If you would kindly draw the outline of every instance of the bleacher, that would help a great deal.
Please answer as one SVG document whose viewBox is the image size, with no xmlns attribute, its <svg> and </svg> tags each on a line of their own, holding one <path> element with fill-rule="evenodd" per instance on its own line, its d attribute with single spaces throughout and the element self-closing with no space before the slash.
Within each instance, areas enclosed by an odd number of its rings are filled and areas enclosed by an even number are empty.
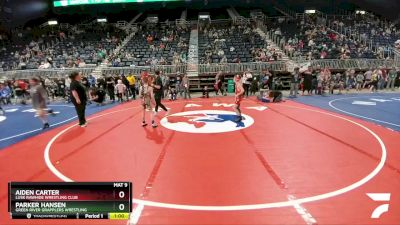
<svg viewBox="0 0 400 225">
<path fill-rule="evenodd" d="M 395 46 L 395 42 L 400 39 L 400 29 L 395 25 L 391 23 L 383 21 L 377 17 L 371 14 L 361 15 L 356 14 L 354 15 L 350 15 L 336 21 L 338 23 L 342 23 L 344 28 L 345 32 L 350 33 L 354 39 L 358 39 L 370 45 L 380 51 L 380 52 L 385 51 Z"/>
<path fill-rule="evenodd" d="M 53 47 L 54 53 L 52 54 L 55 67 L 59 67 L 62 65 L 65 67 L 71 67 L 67 64 L 73 63 L 78 60 L 87 64 L 97 64 L 99 63 L 112 53 L 112 52 L 120 43 L 124 39 L 125 35 L 123 31 L 119 30 L 115 30 L 101 29 L 101 27 L 97 29 L 84 30 L 86 31 L 74 35 L 73 39 L 69 38 L 61 40 L 58 44 Z"/>
<path fill-rule="evenodd" d="M 234 20 L 223 18 L 205 23 L 197 21 L 191 21 L 192 28 L 198 27 L 199 37 L 198 41 L 199 55 L 198 77 L 192 78 L 191 89 L 200 90 L 205 86 L 212 86 L 215 75 L 220 70 L 225 72 L 229 76 L 251 69 L 256 74 L 263 70 L 267 69 L 282 75 L 293 69 L 294 65 L 307 62 L 313 65 L 319 65 L 338 70 L 357 68 L 365 69 L 371 67 L 392 65 L 393 61 L 387 60 L 379 60 L 377 54 L 361 42 L 357 42 L 350 36 L 346 37 L 327 27 L 319 24 L 315 18 L 301 17 L 297 19 L 291 19 L 286 15 L 263 20 L 267 30 L 260 29 L 259 21 L 250 18 L 248 24 L 234 24 Z M 21 45 L 6 41 L 0 42 L 5 50 L 0 52 L 0 61 L 4 70 L 11 70 L 19 76 L 25 76 L 30 73 L 37 74 L 35 69 L 39 68 L 42 63 L 50 59 L 56 75 L 60 73 L 59 68 L 74 69 L 79 63 L 96 66 L 105 61 L 104 67 L 85 70 L 85 74 L 98 71 L 97 75 L 108 74 L 133 74 L 138 75 L 144 69 L 151 71 L 162 69 L 170 76 L 175 76 L 177 72 L 183 73 L 187 71 L 186 64 L 191 30 L 179 28 L 174 22 L 165 22 L 149 24 L 144 21 L 136 24 L 126 33 L 110 24 L 105 28 L 97 24 L 90 26 L 72 28 L 68 31 L 52 28 L 57 32 L 46 36 L 46 44 L 42 43 L 39 54 L 27 59 L 24 68 L 18 67 L 19 59 L 14 57 L 11 52 L 19 51 L 20 55 L 29 44 L 29 40 L 39 40 L 29 36 Z M 283 50 L 289 43 L 296 53 L 303 57 L 299 60 L 294 58 L 290 61 L 281 60 L 275 50 L 269 44 L 272 40 L 271 36 L 262 36 L 259 31 L 281 37 L 278 42 L 284 40 L 284 45 L 275 44 Z M 369 27 L 361 25 L 358 31 L 362 32 Z M 25 72 L 14 72 L 17 69 L 32 69 Z M 315 42 L 313 46 L 308 46 L 310 38 Z M 65 32 L 65 38 L 60 38 L 59 32 Z M 298 47 L 300 39 L 304 44 L 303 48 Z M 321 51 L 326 51 L 326 55 L 321 59 Z M 265 54 L 262 59 L 261 53 Z M 123 45 L 121 43 L 127 38 Z M 352 26 L 346 23 L 348 27 Z"/>
<path fill-rule="evenodd" d="M 170 26 L 159 26 L 148 28 L 144 27 L 138 30 L 131 40 L 127 43 L 120 55 L 121 61 L 118 66 L 140 66 L 151 65 L 152 61 L 158 64 L 167 65 L 182 63 L 181 56 L 187 57 L 190 32 L 188 30 L 180 29 L 172 25 Z M 146 39 L 149 37 L 153 38 L 151 42 Z M 131 56 L 131 58 L 127 58 L 127 54 Z M 160 47 L 162 43 L 163 47 L 161 49 Z"/>
<path fill-rule="evenodd" d="M 220 24 L 208 24 L 200 28 L 199 37 L 199 54 L 200 62 L 207 63 L 220 63 L 223 58 L 226 57 L 226 63 L 235 63 L 239 62 L 243 63 L 261 61 L 258 56 L 259 51 L 265 50 L 269 50 L 266 41 L 255 31 L 254 26 L 248 25 L 249 26 L 233 25 L 233 26 L 229 23 L 222 23 Z M 269 52 L 271 58 L 268 60 L 267 56 L 265 57 L 265 61 L 274 60 L 272 59 L 273 52 Z M 221 49 L 224 54 L 218 54 Z"/>
<path fill-rule="evenodd" d="M 5 40 L 0 41 L 0 67 L 4 70 L 11 70 L 16 69 L 27 68 L 27 64 L 29 63 L 29 59 L 42 50 L 56 41 L 56 35 L 52 32 L 45 29 L 41 30 L 35 29 L 29 29 L 23 30 L 15 30 L 13 34 L 6 38 L 6 35 L 4 35 Z"/>
<path fill-rule="evenodd" d="M 52 68 L 71 67 L 79 67 L 78 63 L 93 64 L 97 64 L 103 60 L 106 56 L 112 52 L 125 36 L 124 32 L 112 26 L 96 25 L 92 25 L 91 29 L 90 27 L 80 28 L 76 26 L 73 31 L 69 31 L 58 29 L 53 30 L 50 34 L 43 32 L 43 36 L 36 39 L 31 38 L 32 33 L 26 31 L 22 34 L 22 38 L 18 37 L 9 42 L 4 44 L 0 53 L 0 61 L 4 70 L 25 69 L 37 69 L 42 67 L 46 62 L 50 62 Z M 99 52 L 104 52 L 104 56 L 99 56 Z M 17 57 L 15 56 L 15 52 L 18 52 Z"/>
<path fill-rule="evenodd" d="M 326 26 L 319 23 L 316 18 L 305 16 L 302 20 L 286 19 L 272 25 L 272 29 L 274 34 L 284 40 L 283 46 L 293 55 L 298 57 L 301 56 L 310 59 L 344 59 L 363 58 L 370 59 L 377 58 L 377 56 L 368 46 L 361 42 L 358 42 L 331 29 Z M 268 27 L 273 23 L 266 23 Z"/>
</svg>

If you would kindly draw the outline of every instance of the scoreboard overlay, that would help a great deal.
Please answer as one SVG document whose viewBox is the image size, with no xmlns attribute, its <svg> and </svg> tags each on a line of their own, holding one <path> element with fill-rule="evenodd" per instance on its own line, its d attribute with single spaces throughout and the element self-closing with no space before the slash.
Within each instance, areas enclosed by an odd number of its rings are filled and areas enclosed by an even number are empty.
<svg viewBox="0 0 400 225">
<path fill-rule="evenodd" d="M 10 182 L 8 185 L 8 211 L 13 219 L 128 219 L 129 215 L 132 211 L 132 182 Z"/>
</svg>

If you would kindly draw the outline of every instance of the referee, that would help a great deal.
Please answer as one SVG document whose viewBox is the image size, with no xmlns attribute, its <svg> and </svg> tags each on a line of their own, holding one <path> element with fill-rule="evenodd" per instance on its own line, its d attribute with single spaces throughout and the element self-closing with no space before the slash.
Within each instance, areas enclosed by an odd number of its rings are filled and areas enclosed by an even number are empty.
<svg viewBox="0 0 400 225">
<path fill-rule="evenodd" d="M 70 88 L 70 92 L 71 100 L 75 107 L 79 120 L 79 126 L 84 127 L 88 126 L 87 125 L 87 124 L 85 116 L 86 105 L 87 101 L 87 97 L 85 88 L 81 83 L 81 78 L 80 73 L 76 72 L 72 72 L 69 77 L 71 81 Z"/>
<path fill-rule="evenodd" d="M 153 88 L 154 98 L 156 103 L 155 110 L 156 114 L 158 112 L 158 108 L 160 107 L 165 111 L 167 116 L 169 113 L 168 109 L 161 103 L 161 101 L 163 94 L 163 87 L 162 80 L 160 76 L 160 71 L 157 70 L 155 73 L 156 76 L 153 84 Z"/>
</svg>

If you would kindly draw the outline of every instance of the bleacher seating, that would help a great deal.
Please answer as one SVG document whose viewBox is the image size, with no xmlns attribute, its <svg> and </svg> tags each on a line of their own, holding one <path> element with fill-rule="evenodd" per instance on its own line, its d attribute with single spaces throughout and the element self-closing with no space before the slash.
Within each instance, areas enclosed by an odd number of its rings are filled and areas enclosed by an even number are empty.
<svg viewBox="0 0 400 225">
<path fill-rule="evenodd" d="M 200 28 L 199 37 L 199 58 L 201 63 L 235 63 L 240 62 L 242 63 L 260 61 L 267 61 L 278 60 L 279 56 L 271 49 L 268 46 L 264 39 L 255 31 L 254 27 L 248 26 L 232 26 L 228 23 L 223 23 L 221 24 L 208 24 Z M 264 54 L 261 58 L 259 54 Z"/>
<path fill-rule="evenodd" d="M 352 37 L 363 41 L 369 44 L 377 49 L 378 54 L 381 58 L 385 58 L 384 57 L 383 51 L 395 46 L 396 41 L 400 39 L 400 29 L 392 23 L 388 22 L 384 22 L 377 17 L 372 14 L 367 14 L 363 15 L 351 15 L 334 21 L 333 23 L 342 24 L 347 33 L 351 33 Z"/>
<path fill-rule="evenodd" d="M 287 20 L 280 23 L 275 23 L 274 30 L 275 34 L 281 37 L 285 41 L 284 48 L 289 51 L 295 56 L 302 56 L 311 59 L 337 59 L 360 58 L 375 58 L 377 57 L 367 45 L 361 42 L 358 42 L 345 36 L 340 34 L 324 25 L 318 23 L 316 19 L 304 17 L 306 18 L 303 20 Z"/>
<path fill-rule="evenodd" d="M 56 29 L 49 33 L 41 31 L 44 35 L 36 39 L 31 38 L 31 32 L 26 32 L 19 38 L 4 43 L 0 52 L 0 61 L 4 70 L 21 69 L 34 69 L 43 68 L 78 67 L 80 63 L 92 64 L 96 64 L 112 52 L 125 36 L 124 32 L 111 26 L 97 25 L 93 25 L 89 28 L 75 28 L 73 32 Z"/>
<path fill-rule="evenodd" d="M 114 67 L 169 65 L 185 65 L 187 58 L 190 36 L 190 30 L 176 26 L 173 22 L 150 24 L 145 21 L 135 25 L 133 30 L 126 32 L 117 28 L 112 24 L 100 24 L 94 23 L 83 25 L 75 25 L 68 29 L 63 29 L 59 26 L 48 28 L 37 28 L 13 31 L 10 37 L 2 35 L 0 41 L 0 66 L 3 70 L 83 67 L 88 64 L 96 66 L 103 61 Z M 271 31 L 280 38 L 276 44 L 292 56 L 298 56 L 309 59 L 355 59 L 359 58 L 372 59 L 384 58 L 380 53 L 380 48 L 387 48 L 395 43 L 400 37 L 400 31 L 392 24 L 388 23 L 384 24 L 374 16 L 354 15 L 321 23 L 316 15 L 305 15 L 294 20 L 284 16 L 268 19 L 264 21 L 267 31 Z M 233 24 L 233 20 L 224 19 L 216 21 L 200 22 L 199 27 L 199 64 L 214 64 L 264 62 L 283 60 L 281 51 L 272 47 L 257 27 L 254 20 L 246 20 L 245 24 Z M 119 52 L 113 52 L 131 32 L 135 33 Z M 339 34 L 335 28 L 342 24 L 349 35 Z M 374 49 L 366 40 L 374 43 Z"/>
<path fill-rule="evenodd" d="M 24 30 L 16 30 L 11 34 L 3 34 L 0 43 L 0 67 L 4 70 L 20 69 L 21 67 L 26 68 L 30 57 L 34 57 L 43 49 L 47 46 L 56 41 L 56 35 L 52 32 L 46 29 L 41 30 L 28 28 Z"/>
<path fill-rule="evenodd" d="M 156 64 L 168 65 L 177 64 L 185 62 L 187 56 L 190 33 L 188 30 L 178 28 L 175 26 L 172 25 L 168 26 L 160 26 L 148 28 L 144 27 L 138 29 L 136 33 L 130 41 L 126 45 L 119 55 L 114 58 L 119 58 L 118 63 L 113 66 L 129 66 L 133 65 L 138 66 L 142 66 Z"/>
</svg>

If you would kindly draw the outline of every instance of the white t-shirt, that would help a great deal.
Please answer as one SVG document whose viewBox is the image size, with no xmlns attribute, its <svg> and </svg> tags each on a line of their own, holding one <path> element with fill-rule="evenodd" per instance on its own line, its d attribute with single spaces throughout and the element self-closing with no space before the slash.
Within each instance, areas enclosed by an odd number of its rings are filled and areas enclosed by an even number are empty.
<svg viewBox="0 0 400 225">
<path fill-rule="evenodd" d="M 246 84 L 250 84 L 251 83 L 250 79 L 251 81 L 252 75 L 250 72 L 246 72 L 243 77 L 242 79 L 242 83 Z"/>
<path fill-rule="evenodd" d="M 68 78 L 66 79 L 65 80 L 65 85 L 68 89 L 70 86 L 71 82 L 69 78 Z"/>
</svg>

